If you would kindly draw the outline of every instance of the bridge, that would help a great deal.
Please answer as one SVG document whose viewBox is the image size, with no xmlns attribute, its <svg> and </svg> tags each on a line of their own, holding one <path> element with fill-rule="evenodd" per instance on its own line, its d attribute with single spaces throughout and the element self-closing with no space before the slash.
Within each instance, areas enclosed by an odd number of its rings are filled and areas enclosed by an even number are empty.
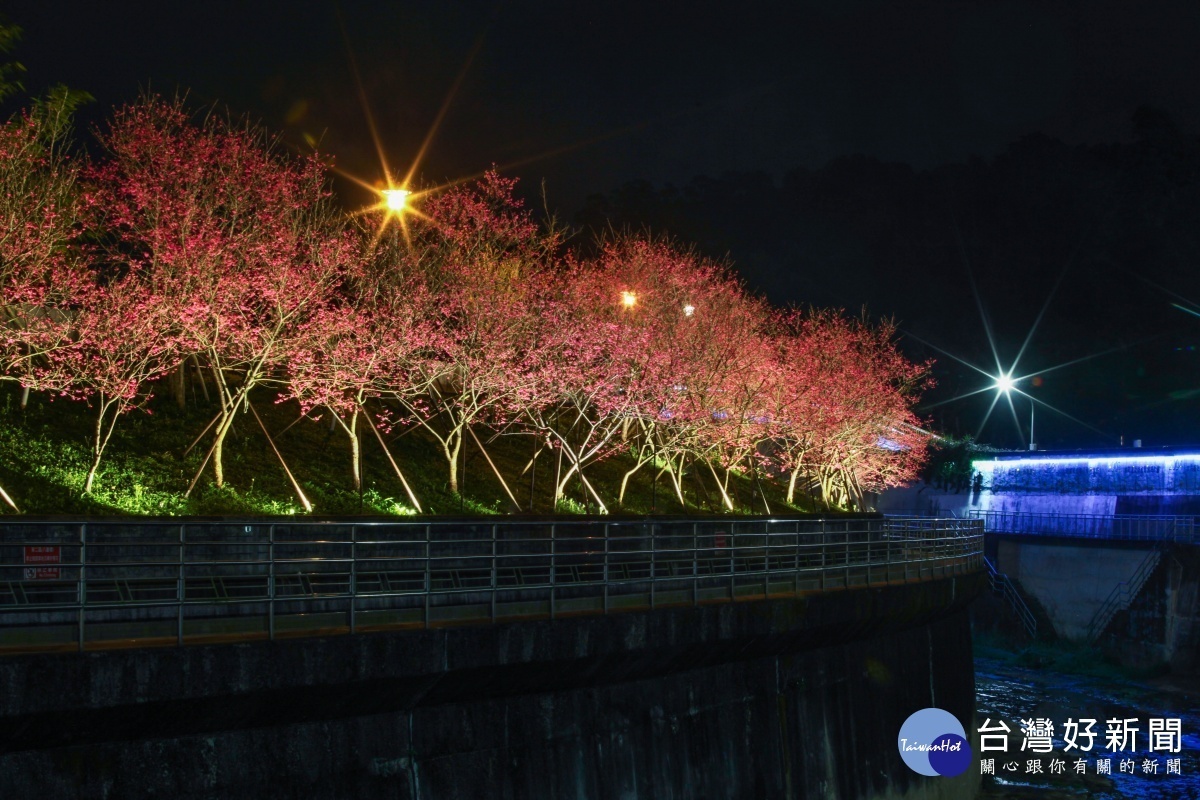
<svg viewBox="0 0 1200 800">
<path fill-rule="evenodd" d="M 984 586 L 982 521 L 849 515 L 821 517 L 360 520 L 65 520 L 8 518 L 0 522 L 0 782 L 0 796 L 218 797 L 339 796 L 394 798 L 572 796 L 595 798 L 727 797 L 972 798 L 980 777 L 926 778 L 905 768 L 895 747 L 899 726 L 914 710 L 935 705 L 970 723 L 974 710 L 974 679 L 967 608 Z"/>
<path fill-rule="evenodd" d="M 1038 630 L 1030 605 L 1040 608 L 1057 636 L 1102 645 L 1138 666 L 1147 667 L 1170 663 L 1182 670 L 1200 662 L 1200 591 L 1196 568 L 1200 560 L 1200 532 L 1195 515 L 1078 514 L 1029 511 L 982 510 L 970 514 L 984 524 L 993 586 L 1003 586 L 1005 598 L 1031 633 Z"/>
<path fill-rule="evenodd" d="M 986 532 L 997 534 L 1099 539 L 1134 542 L 1173 542 L 1195 544 L 1200 542 L 1200 533 L 1194 516 L 1168 515 L 1104 515 L 1043 512 L 983 510 L 970 512 L 969 518 L 982 520 Z"/>
</svg>

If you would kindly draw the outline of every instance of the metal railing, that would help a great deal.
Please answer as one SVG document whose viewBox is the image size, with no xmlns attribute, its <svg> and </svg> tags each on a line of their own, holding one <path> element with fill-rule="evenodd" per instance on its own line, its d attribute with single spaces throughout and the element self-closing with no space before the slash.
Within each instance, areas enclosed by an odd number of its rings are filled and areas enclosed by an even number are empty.
<svg viewBox="0 0 1200 800">
<path fill-rule="evenodd" d="M 1148 552 L 1132 576 L 1126 581 L 1119 581 L 1105 601 L 1097 610 L 1089 624 L 1086 635 L 1086 642 L 1095 643 L 1118 612 L 1128 610 L 1146 582 L 1160 563 L 1163 555 L 1162 544 L 1156 546 Z"/>
<path fill-rule="evenodd" d="M 1017 617 L 1023 628 L 1031 639 L 1037 639 L 1037 620 L 1012 581 L 1005 573 L 1000 573 L 988 558 L 984 557 L 983 562 L 988 574 L 989 583 L 993 593 L 1002 597 Z"/>
<path fill-rule="evenodd" d="M 611 520 L 263 521 L 126 520 L 76 522 L 17 520 L 0 524 L 0 651 L 109 647 L 130 644 L 176 644 L 411 627 L 420 628 L 738 601 L 921 580 L 969 572 L 981 568 L 983 527 L 977 520 L 861 517 L 839 518 L 787 518 Z"/>
<path fill-rule="evenodd" d="M 1191 516 L 1061 514 L 1035 512 L 974 511 L 972 517 L 983 520 L 985 532 L 1053 536 L 1095 538 L 1141 541 L 1168 541 L 1198 543 L 1196 518 Z"/>
</svg>

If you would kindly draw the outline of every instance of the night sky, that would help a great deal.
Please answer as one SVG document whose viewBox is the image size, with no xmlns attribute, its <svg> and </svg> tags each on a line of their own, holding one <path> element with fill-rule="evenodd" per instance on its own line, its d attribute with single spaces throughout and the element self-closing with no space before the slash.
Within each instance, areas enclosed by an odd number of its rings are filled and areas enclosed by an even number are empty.
<svg viewBox="0 0 1200 800">
<path fill-rule="evenodd" d="M 342 169 L 371 181 L 381 176 L 351 64 L 354 59 L 393 172 L 405 173 L 448 97 L 445 114 L 419 167 L 421 179 L 432 183 L 474 174 L 494 164 L 519 177 L 534 201 L 544 181 L 547 206 L 567 223 L 596 222 L 598 209 L 688 239 L 718 258 L 728 252 L 751 287 L 780 304 L 812 302 L 898 318 L 914 357 L 938 357 L 938 384 L 922 414 L 944 431 L 975 434 L 992 394 L 945 402 L 988 381 L 938 351 L 949 351 L 994 372 L 979 305 L 995 330 L 1002 363 L 1009 364 L 1044 307 L 1017 374 L 1112 351 L 1019 385 L 1079 422 L 1038 406 L 1038 438 L 1044 447 L 1114 446 L 1140 436 L 1148 446 L 1200 443 L 1200 317 L 1179 309 L 1200 301 L 1197 133 L 1200 129 L 1200 2 L 859 2 L 836 0 L 793 4 L 604 2 L 190 2 L 36 3 L 19 0 L 4 5 L 6 17 L 26 30 L 19 52 L 31 92 L 61 81 L 97 97 L 82 119 L 91 126 L 146 87 L 168 95 L 186 89 L 195 108 L 218 104 L 260 119 L 299 151 L 316 142 Z M 1006 404 L 980 438 L 1010 448 L 1027 439 L 1028 399 L 1016 399 L 1020 430 Z M 637 180 L 656 197 L 635 210 L 620 191 Z M 730 219 L 759 208 L 755 221 L 723 224 L 722 191 L 730 198 Z M 338 188 L 348 206 L 368 200 L 348 183 Z M 1151 124 L 1135 125 L 1134 114 L 1142 106 L 1153 108 Z"/>
</svg>

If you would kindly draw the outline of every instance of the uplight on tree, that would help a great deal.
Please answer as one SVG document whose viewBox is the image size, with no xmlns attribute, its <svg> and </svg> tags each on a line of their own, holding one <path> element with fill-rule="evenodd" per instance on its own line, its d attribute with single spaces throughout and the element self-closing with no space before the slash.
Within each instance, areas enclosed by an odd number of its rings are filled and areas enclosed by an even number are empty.
<svg viewBox="0 0 1200 800">
<path fill-rule="evenodd" d="M 622 304 L 627 308 L 631 308 L 635 306 L 637 302 L 637 296 L 635 292 L 629 291 L 621 291 Z"/>
</svg>

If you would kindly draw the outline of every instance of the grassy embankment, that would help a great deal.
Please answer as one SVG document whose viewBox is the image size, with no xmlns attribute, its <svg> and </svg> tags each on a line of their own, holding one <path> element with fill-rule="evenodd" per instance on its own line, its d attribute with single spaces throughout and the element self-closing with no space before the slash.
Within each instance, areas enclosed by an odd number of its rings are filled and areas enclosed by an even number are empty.
<svg viewBox="0 0 1200 800">
<path fill-rule="evenodd" d="M 0 484 L 25 514 L 198 515 L 274 515 L 306 513 L 265 436 L 252 414 L 239 414 L 235 431 L 225 445 L 226 486 L 218 489 L 206 472 L 188 498 L 184 493 L 206 454 L 210 436 L 186 452 L 216 411 L 200 397 L 181 411 L 169 397 L 155 398 L 148 413 L 133 411 L 120 421 L 107 450 L 92 493 L 82 493 L 91 457 L 92 411 L 86 404 L 34 394 L 23 411 L 15 386 L 0 387 Z M 276 404 L 270 391 L 254 395 L 253 403 L 318 516 L 413 514 L 406 493 L 370 429 L 362 433 L 364 481 L 361 496 L 353 487 L 348 437 L 326 423 L 300 419 L 296 403 Z M 503 514 L 515 510 L 481 451 L 469 441 L 466 450 L 466 475 L 461 496 L 448 490 L 448 467 L 430 436 L 418 428 L 388 435 L 390 451 L 428 514 Z M 616 507 L 617 487 L 631 460 L 616 456 L 587 469 L 588 477 L 613 513 L 722 513 L 711 476 L 689 477 L 686 488 L 687 509 L 680 507 L 665 475 L 652 488 L 650 465 L 631 479 L 624 508 Z M 530 510 L 531 474 L 520 474 L 534 452 L 531 436 L 491 436 L 477 432 L 525 513 Z M 552 513 L 555 456 L 545 451 L 538 460 L 533 509 L 536 514 Z M 763 514 L 764 501 L 755 482 L 747 476 L 734 476 L 732 492 L 741 514 Z M 559 513 L 596 511 L 579 482 L 573 479 Z M 761 485 L 772 513 L 813 510 L 786 505 L 781 487 L 763 479 Z M 0 514 L 12 514 L 12 509 L 0 504 Z"/>
</svg>

